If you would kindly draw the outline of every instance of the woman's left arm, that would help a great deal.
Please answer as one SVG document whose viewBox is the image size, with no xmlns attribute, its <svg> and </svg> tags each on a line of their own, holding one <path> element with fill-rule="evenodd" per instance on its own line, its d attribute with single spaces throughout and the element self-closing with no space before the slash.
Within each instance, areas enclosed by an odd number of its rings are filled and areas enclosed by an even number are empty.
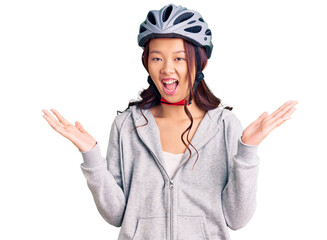
<svg viewBox="0 0 327 240">
<path fill-rule="evenodd" d="M 290 116 L 295 110 L 294 106 L 298 103 L 293 101 L 289 101 L 276 110 L 275 112 L 268 116 L 266 112 L 264 113 L 243 131 L 241 124 L 234 114 L 230 114 L 224 121 L 224 125 L 227 148 L 229 162 L 227 183 L 222 192 L 222 204 L 225 220 L 230 229 L 236 230 L 241 228 L 247 224 L 251 218 L 256 208 L 256 201 L 257 179 L 259 167 L 259 158 L 257 155 L 258 144 L 275 128 L 283 123 L 290 118 Z"/>
</svg>

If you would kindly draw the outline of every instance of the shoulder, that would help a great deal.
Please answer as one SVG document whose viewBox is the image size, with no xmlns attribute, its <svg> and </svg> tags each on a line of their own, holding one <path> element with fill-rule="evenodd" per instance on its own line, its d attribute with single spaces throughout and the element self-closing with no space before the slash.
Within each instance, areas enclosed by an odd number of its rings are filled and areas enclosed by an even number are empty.
<svg viewBox="0 0 327 240">
<path fill-rule="evenodd" d="M 224 124 L 226 128 L 228 126 L 239 125 L 240 123 L 240 121 L 234 112 L 226 108 L 224 108 L 221 106 L 220 106 L 216 108 L 208 111 L 208 113 L 209 117 L 219 125 Z"/>
<path fill-rule="evenodd" d="M 136 106 L 132 106 L 127 109 L 126 109 L 122 112 L 118 113 L 115 117 L 114 121 L 114 125 L 115 123 L 117 127 L 119 129 L 121 129 L 125 121 L 129 119 L 131 120 L 132 109 L 130 109 Z"/>
</svg>

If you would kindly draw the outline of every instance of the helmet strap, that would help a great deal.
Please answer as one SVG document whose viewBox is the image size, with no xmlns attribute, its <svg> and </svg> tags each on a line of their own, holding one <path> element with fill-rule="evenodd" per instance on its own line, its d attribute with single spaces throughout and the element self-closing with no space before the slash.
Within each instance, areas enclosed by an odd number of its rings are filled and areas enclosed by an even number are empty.
<svg viewBox="0 0 327 240">
<path fill-rule="evenodd" d="M 186 99 L 184 99 L 179 102 L 174 103 L 170 102 L 169 102 L 163 98 L 161 98 L 161 102 L 162 104 L 171 105 L 180 106 L 184 106 L 185 100 Z M 191 100 L 188 105 L 189 105 L 193 102 Z"/>
<path fill-rule="evenodd" d="M 195 53 L 196 59 L 196 75 L 194 84 L 193 89 L 194 95 L 195 93 L 195 91 L 199 83 L 204 79 L 204 75 L 201 70 L 200 61 L 200 57 L 199 53 L 198 48 L 195 44 L 194 46 Z"/>
</svg>

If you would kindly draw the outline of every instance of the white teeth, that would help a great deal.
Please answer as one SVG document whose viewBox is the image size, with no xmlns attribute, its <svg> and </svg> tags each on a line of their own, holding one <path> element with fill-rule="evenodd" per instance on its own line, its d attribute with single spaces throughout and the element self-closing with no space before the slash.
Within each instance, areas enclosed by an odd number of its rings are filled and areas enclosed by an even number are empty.
<svg viewBox="0 0 327 240">
<path fill-rule="evenodd" d="M 175 91 L 175 89 L 171 90 L 166 89 L 166 91 L 171 92 Z"/>
<path fill-rule="evenodd" d="M 164 80 L 163 82 L 166 84 L 171 84 L 175 82 L 177 82 L 177 80 Z"/>
</svg>

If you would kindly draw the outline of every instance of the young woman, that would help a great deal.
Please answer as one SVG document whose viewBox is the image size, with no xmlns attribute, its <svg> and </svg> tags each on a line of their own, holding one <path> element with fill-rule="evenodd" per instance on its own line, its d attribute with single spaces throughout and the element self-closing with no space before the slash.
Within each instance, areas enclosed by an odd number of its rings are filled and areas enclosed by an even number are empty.
<svg viewBox="0 0 327 240">
<path fill-rule="evenodd" d="M 47 111 L 43 110 L 45 118 L 54 129 L 73 143 L 81 152 L 83 159 L 81 167 L 101 216 L 111 225 L 121 227 L 118 240 L 173 240 L 230 239 L 228 227 L 235 230 L 245 226 L 253 215 L 256 205 L 256 191 L 259 162 L 257 155 L 258 145 L 272 130 L 288 120 L 295 109 L 296 101 L 288 101 L 269 116 L 266 111 L 243 131 L 239 120 L 232 112 L 230 107 L 222 108 L 220 100 L 209 89 L 204 80 L 203 70 L 212 51 L 211 32 L 204 20 L 198 12 L 170 4 L 159 10 L 150 11 L 140 27 L 138 42 L 144 50 L 142 58 L 143 64 L 149 74 L 148 81 L 150 85 L 140 94 L 141 100 L 129 103 L 128 108 L 117 116 L 112 124 L 106 158 L 102 157 L 99 144 L 77 121 L 73 126 L 56 110 L 51 109 L 58 121 Z"/>
</svg>

